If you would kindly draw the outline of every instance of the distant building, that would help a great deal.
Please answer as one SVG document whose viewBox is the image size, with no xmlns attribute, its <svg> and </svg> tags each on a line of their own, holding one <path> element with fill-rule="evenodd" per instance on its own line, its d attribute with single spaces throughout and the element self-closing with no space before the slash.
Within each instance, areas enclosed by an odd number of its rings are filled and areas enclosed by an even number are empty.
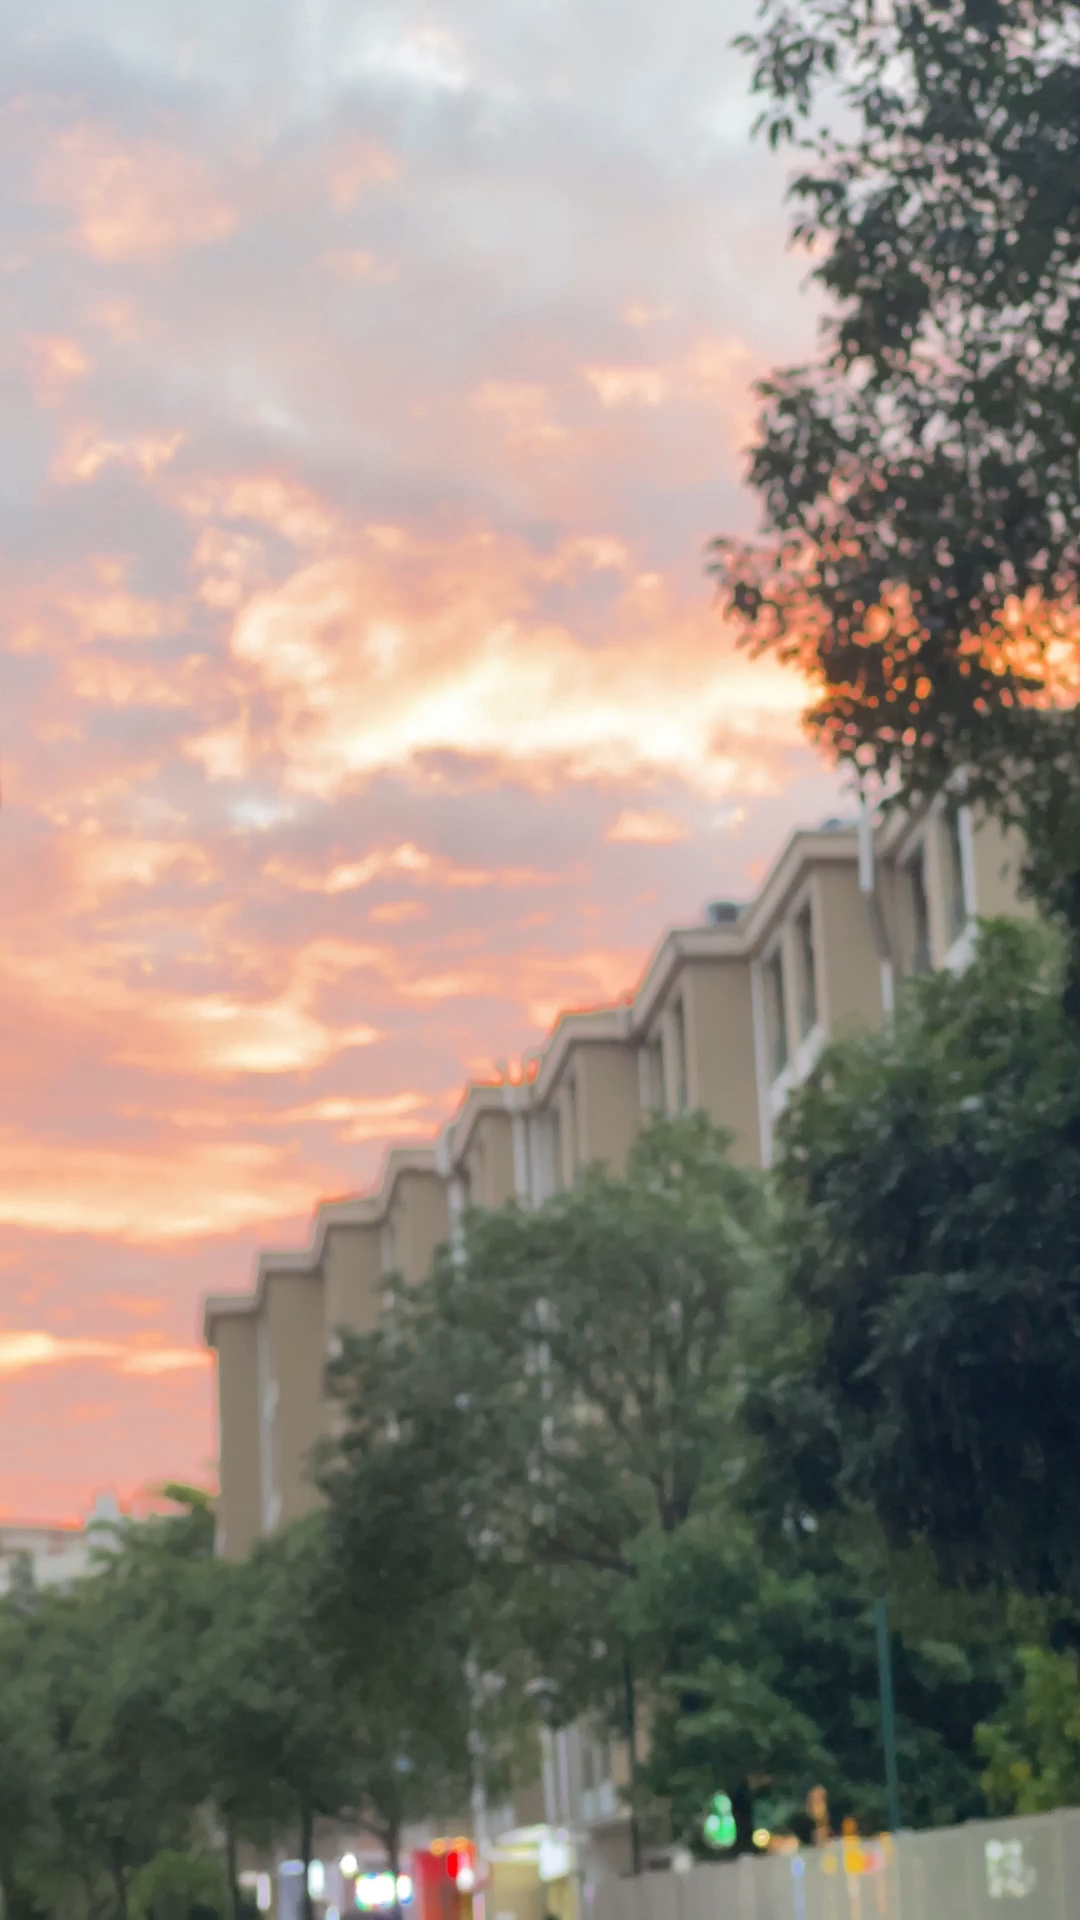
<svg viewBox="0 0 1080 1920">
<path fill-rule="evenodd" d="M 10 1591 L 17 1566 L 21 1563 L 29 1565 L 36 1585 L 40 1587 L 64 1586 L 92 1571 L 95 1554 L 108 1545 L 112 1529 L 123 1520 L 120 1509 L 112 1494 L 97 1497 L 89 1518 L 81 1525 L 44 1526 L 0 1521 L 0 1596 Z"/>
</svg>

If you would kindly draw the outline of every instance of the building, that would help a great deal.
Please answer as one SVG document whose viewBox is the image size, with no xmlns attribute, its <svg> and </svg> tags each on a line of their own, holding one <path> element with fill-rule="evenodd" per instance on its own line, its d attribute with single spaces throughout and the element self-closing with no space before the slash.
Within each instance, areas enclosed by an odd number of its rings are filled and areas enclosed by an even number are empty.
<svg viewBox="0 0 1080 1920">
<path fill-rule="evenodd" d="M 216 1354 L 219 1439 L 218 1551 L 225 1557 L 244 1558 L 258 1538 L 310 1511 L 318 1498 L 308 1472 L 313 1449 L 328 1433 L 332 1412 L 325 1393 L 325 1374 L 344 1330 L 362 1331 L 376 1324 L 393 1277 L 413 1285 L 423 1278 L 448 1230 L 446 1188 L 429 1147 L 391 1151 L 376 1194 L 320 1204 L 307 1249 L 266 1251 L 258 1257 L 254 1285 L 250 1294 L 210 1296 L 204 1304 L 204 1337 Z"/>
<path fill-rule="evenodd" d="M 37 1587 L 63 1587 L 93 1571 L 99 1555 L 106 1550 L 122 1518 L 119 1506 L 111 1495 L 101 1495 L 96 1499 L 91 1514 L 84 1523 L 70 1526 L 44 1526 L 6 1522 L 0 1523 L 0 1597 L 11 1590 L 20 1567 L 27 1569 Z"/>
<path fill-rule="evenodd" d="M 666 933 L 633 993 L 618 1005 L 563 1014 L 537 1054 L 492 1082 L 470 1086 L 435 1146 L 392 1152 L 375 1195 L 320 1206 L 308 1250 L 263 1254 L 251 1294 L 207 1301 L 205 1335 L 218 1354 L 222 1553 L 243 1555 L 259 1535 L 309 1509 L 316 1497 L 306 1465 L 330 1418 L 323 1382 L 340 1330 L 374 1325 L 391 1272 L 413 1285 L 425 1277 L 440 1241 L 456 1242 L 467 1207 L 539 1206 L 597 1161 L 619 1170 L 649 1115 L 702 1109 L 732 1136 L 732 1151 L 745 1165 L 768 1167 L 783 1108 L 833 1038 L 886 1020 L 901 980 L 929 967 L 963 967 L 970 957 L 976 919 L 1023 911 L 1016 892 L 1020 845 L 949 792 L 917 811 L 828 821 L 792 834 L 752 901 L 712 904 L 700 924 Z M 576 1726 L 544 1740 L 536 1790 L 514 1808 L 480 1810 L 495 1857 L 533 1868 L 546 1887 L 545 1906 L 571 1919 L 577 1877 L 621 1870 L 629 1864 L 628 1821 L 618 1792 L 627 1757 Z"/>
</svg>

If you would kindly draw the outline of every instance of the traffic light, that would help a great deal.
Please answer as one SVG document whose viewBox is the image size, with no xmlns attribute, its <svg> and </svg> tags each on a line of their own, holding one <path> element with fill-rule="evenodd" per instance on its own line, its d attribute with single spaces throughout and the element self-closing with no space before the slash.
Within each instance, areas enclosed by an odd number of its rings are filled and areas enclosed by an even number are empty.
<svg viewBox="0 0 1080 1920">
<path fill-rule="evenodd" d="M 724 1793 L 716 1793 L 711 1801 L 703 1823 L 703 1836 L 708 1845 L 717 1850 L 729 1849 L 736 1844 L 737 1830 L 731 1799 Z"/>
</svg>

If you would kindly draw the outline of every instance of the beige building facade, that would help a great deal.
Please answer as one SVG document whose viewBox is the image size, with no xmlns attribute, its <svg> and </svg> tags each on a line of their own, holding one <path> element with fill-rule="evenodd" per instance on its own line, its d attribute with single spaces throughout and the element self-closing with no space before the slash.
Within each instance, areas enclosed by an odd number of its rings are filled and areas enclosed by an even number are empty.
<svg viewBox="0 0 1080 1920">
<path fill-rule="evenodd" d="M 212 1296 L 204 1303 L 204 1337 L 216 1356 L 219 1446 L 218 1550 L 226 1557 L 243 1559 L 257 1540 L 312 1510 L 318 1497 L 309 1472 L 314 1449 L 329 1431 L 333 1411 L 325 1390 L 326 1373 L 344 1331 L 366 1332 L 378 1323 L 392 1280 L 415 1286 L 426 1274 L 448 1228 L 446 1188 L 431 1147 L 391 1151 L 376 1194 L 325 1203 L 318 1208 L 308 1249 L 266 1251 L 258 1257 L 254 1286 L 249 1294 Z"/>
</svg>

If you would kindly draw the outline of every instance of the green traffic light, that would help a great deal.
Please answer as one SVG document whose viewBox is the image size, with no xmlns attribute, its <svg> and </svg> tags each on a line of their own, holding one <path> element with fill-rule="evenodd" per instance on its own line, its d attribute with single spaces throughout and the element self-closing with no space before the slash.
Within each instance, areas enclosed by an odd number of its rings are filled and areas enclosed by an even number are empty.
<svg viewBox="0 0 1080 1920">
<path fill-rule="evenodd" d="M 736 1844 L 737 1830 L 731 1800 L 725 1793 L 717 1793 L 711 1801 L 703 1823 L 703 1836 L 709 1846 L 719 1850 L 731 1848 Z"/>
</svg>

